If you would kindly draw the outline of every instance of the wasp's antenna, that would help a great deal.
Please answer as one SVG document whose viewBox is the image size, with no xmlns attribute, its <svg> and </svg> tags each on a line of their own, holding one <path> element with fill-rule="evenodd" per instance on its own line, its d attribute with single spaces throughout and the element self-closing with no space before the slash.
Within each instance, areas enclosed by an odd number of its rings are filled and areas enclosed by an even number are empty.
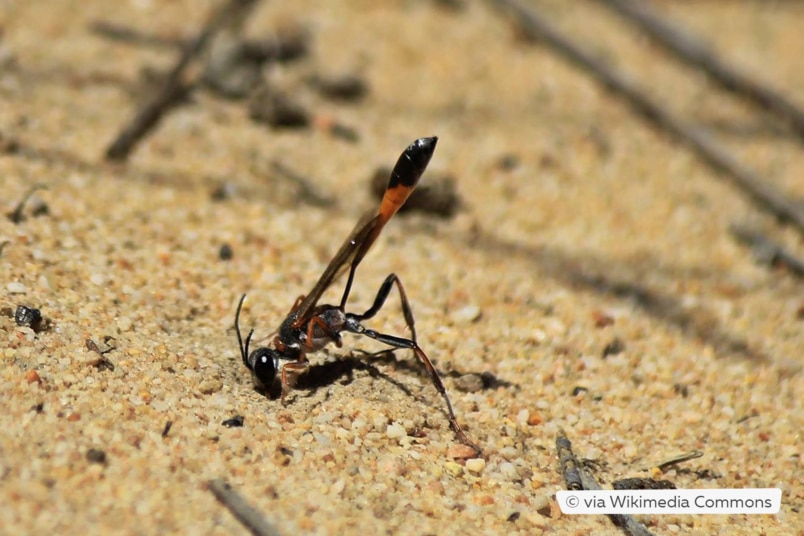
<svg viewBox="0 0 804 536">
<path fill-rule="evenodd" d="M 242 306 L 246 298 L 246 294 L 243 294 L 239 302 L 236 313 L 235 322 L 235 327 L 242 359 L 247 368 L 252 369 L 248 361 L 248 351 L 251 338 L 254 331 L 253 329 L 249 331 L 244 344 L 239 326 L 239 322 Z"/>
</svg>

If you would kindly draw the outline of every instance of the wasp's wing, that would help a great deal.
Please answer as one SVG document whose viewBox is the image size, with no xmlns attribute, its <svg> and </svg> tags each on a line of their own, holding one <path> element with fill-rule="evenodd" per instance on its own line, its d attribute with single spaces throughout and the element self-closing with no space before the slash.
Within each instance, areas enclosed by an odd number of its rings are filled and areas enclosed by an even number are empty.
<svg viewBox="0 0 804 536">
<path fill-rule="evenodd" d="M 341 309 L 345 308 L 353 280 L 356 268 L 376 240 L 385 224 L 393 217 L 410 196 L 426 168 L 434 152 L 438 137 L 418 138 L 401 154 L 393 169 L 376 217 L 376 221 L 367 237 L 355 254 L 351 267 L 340 305 Z"/>
<path fill-rule="evenodd" d="M 294 311 L 297 316 L 294 325 L 299 326 L 305 324 L 321 296 L 333 282 L 339 278 L 351 266 L 366 240 L 372 233 L 379 220 L 379 216 L 372 211 L 363 215 L 353 230 L 330 262 L 313 288 Z"/>
<path fill-rule="evenodd" d="M 368 213 L 361 218 L 352 232 L 333 258 L 314 287 L 294 311 L 296 315 L 295 326 L 304 325 L 309 319 L 320 297 L 333 282 L 349 268 L 350 272 L 341 303 L 342 309 L 348 297 L 356 268 L 365 256 L 379 235 L 382 229 L 409 197 L 427 166 L 435 150 L 437 137 L 417 139 L 402 153 L 394 167 L 380 205 L 376 213 Z"/>
</svg>

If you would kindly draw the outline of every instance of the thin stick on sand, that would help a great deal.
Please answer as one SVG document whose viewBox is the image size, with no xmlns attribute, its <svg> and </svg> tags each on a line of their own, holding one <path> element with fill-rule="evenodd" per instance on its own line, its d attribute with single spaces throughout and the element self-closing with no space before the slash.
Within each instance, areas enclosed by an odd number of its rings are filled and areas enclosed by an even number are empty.
<svg viewBox="0 0 804 536">
<path fill-rule="evenodd" d="M 580 464 L 572 450 L 572 445 L 564 430 L 560 429 L 556 437 L 556 446 L 563 475 L 568 490 L 601 490 L 601 487 L 590 473 Z M 643 525 L 629 514 L 609 514 L 610 519 L 627 533 L 633 536 L 656 536 Z"/>
<path fill-rule="evenodd" d="M 208 487 L 215 496 L 233 515 L 239 522 L 255 536 L 279 536 L 279 531 L 263 517 L 261 513 L 254 508 L 237 492 L 227 483 L 221 479 L 215 479 L 208 482 Z"/>
</svg>

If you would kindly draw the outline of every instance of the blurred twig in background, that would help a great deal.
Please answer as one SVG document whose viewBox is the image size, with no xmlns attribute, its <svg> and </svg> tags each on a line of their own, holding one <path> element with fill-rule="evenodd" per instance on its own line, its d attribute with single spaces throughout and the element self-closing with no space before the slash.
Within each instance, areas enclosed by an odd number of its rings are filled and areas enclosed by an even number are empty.
<svg viewBox="0 0 804 536">
<path fill-rule="evenodd" d="M 228 0 L 223 6 L 214 11 L 198 36 L 186 44 L 175 65 L 165 77 L 159 89 L 136 113 L 133 119 L 123 129 L 107 149 L 105 155 L 108 160 L 124 161 L 139 140 L 143 138 L 159 121 L 161 117 L 187 94 L 196 83 L 197 76 L 185 76 L 188 67 L 201 53 L 215 34 L 226 26 L 239 24 L 256 4 L 258 0 Z"/>
<path fill-rule="evenodd" d="M 115 41 L 127 43 L 142 46 L 148 46 L 156 48 L 168 48 L 172 49 L 185 46 L 185 42 L 180 39 L 165 37 L 153 34 L 145 33 L 133 28 L 111 22 L 99 20 L 89 24 L 90 31 L 103 38 Z"/>
<path fill-rule="evenodd" d="M 215 496 L 234 516 L 249 532 L 255 536 L 278 536 L 280 531 L 270 523 L 236 491 L 226 482 L 221 479 L 215 479 L 208 482 L 208 487 Z"/>
<path fill-rule="evenodd" d="M 652 123 L 688 146 L 705 162 L 714 169 L 727 175 L 737 187 L 747 194 L 758 206 L 774 215 L 780 220 L 794 224 L 800 231 L 804 232 L 804 206 L 791 200 L 789 196 L 774 187 L 754 171 L 745 167 L 721 145 L 702 129 L 686 122 L 661 106 L 651 98 L 629 78 L 595 58 L 592 54 L 571 40 L 538 14 L 537 10 L 529 7 L 518 0 L 491 0 L 497 5 L 505 9 L 514 19 L 528 37 L 548 45 L 561 56 L 590 74 L 608 89 L 618 94 Z"/>
<path fill-rule="evenodd" d="M 779 244 L 773 241 L 757 230 L 742 225 L 732 224 L 729 229 L 732 235 L 741 243 L 751 248 L 756 260 L 761 263 L 770 266 L 783 266 L 793 274 L 799 277 L 804 277 L 804 260 L 799 258 Z"/>
<path fill-rule="evenodd" d="M 703 42 L 677 24 L 669 21 L 644 1 L 622 0 L 597 0 L 603 5 L 610 8 L 645 30 L 649 37 L 682 60 L 701 69 L 723 88 L 746 98 L 762 108 L 774 113 L 789 123 L 800 137 L 804 140 L 804 111 L 782 94 L 759 81 L 746 75 L 724 61 Z"/>
</svg>

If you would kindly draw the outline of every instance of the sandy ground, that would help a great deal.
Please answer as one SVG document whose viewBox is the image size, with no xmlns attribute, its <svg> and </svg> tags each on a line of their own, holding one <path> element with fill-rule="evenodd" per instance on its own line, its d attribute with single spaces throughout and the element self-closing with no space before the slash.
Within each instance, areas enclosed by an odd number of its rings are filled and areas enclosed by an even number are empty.
<svg viewBox="0 0 804 536">
<path fill-rule="evenodd" d="M 134 110 L 141 68 L 167 68 L 176 56 L 166 50 L 111 42 L 90 33 L 88 23 L 102 18 L 165 37 L 188 37 L 200 26 L 212 2 L 0 2 L 0 111 L 2 210 L 7 214 L 33 183 L 45 184 L 18 224 L 0 217 L 0 310 L 0 534 L 236 534 L 246 532 L 206 487 L 209 479 L 224 478 L 284 534 L 444 534 L 621 533 L 605 516 L 562 516 L 553 499 L 563 485 L 553 442 L 562 426 L 579 456 L 596 461 L 596 477 L 606 487 L 678 453 L 701 449 L 703 456 L 660 475 L 681 487 L 781 487 L 782 511 L 772 516 L 653 516 L 642 519 L 657 534 L 802 534 L 804 291 L 800 280 L 759 263 L 727 233 L 729 224 L 748 222 L 801 253 L 801 236 L 761 213 L 724 180 L 549 51 L 521 40 L 501 14 L 477 1 L 457 11 L 429 2 L 265 2 L 247 23 L 248 34 L 259 38 L 293 22 L 311 29 L 311 56 L 301 64 L 272 68 L 271 79 L 287 84 L 311 71 L 361 73 L 371 89 L 364 102 L 340 105 L 300 90 L 303 102 L 355 129 L 361 139 L 353 144 L 318 129 L 278 131 L 250 122 L 245 105 L 202 92 L 172 114 L 123 166 L 103 163 L 103 150 Z M 313 379 L 302 379 L 285 406 L 257 392 L 240 360 L 232 324 L 238 297 L 248 292 L 242 320 L 263 344 L 297 297 L 307 292 L 362 212 L 373 206 L 367 183 L 377 165 L 390 165 L 413 138 L 436 134 L 441 139 L 424 182 L 448 174 L 455 178 L 465 209 L 449 220 L 418 214 L 392 220 L 358 272 L 349 309 L 362 311 L 390 271 L 402 277 L 416 317 L 420 343 L 441 370 L 461 424 L 484 451 L 486 463 L 452 458 L 457 446 L 437 393 L 411 354 L 367 360 L 361 352 L 382 348 L 362 338 L 346 337 L 344 347 L 313 356 Z M 699 74 L 675 65 L 634 30 L 593 3 L 547 3 L 546 14 L 600 55 L 635 78 L 671 109 L 711 127 L 739 158 L 797 198 L 804 198 L 802 145 L 740 102 L 716 90 Z M 803 105 L 804 4 L 791 2 L 662 2 L 660 6 L 707 37 L 748 71 L 773 81 Z M 276 159 L 305 177 L 333 203 L 316 207 L 270 165 Z M 396 296 L 369 325 L 390 333 L 405 334 Z M 13 321 L 16 306 L 39 307 L 46 321 L 38 333 Z M 489 372 L 499 380 L 486 388 L 468 390 L 460 375 Z M 220 424 L 237 414 L 245 418 L 241 429 Z M 95 340 L 113 369 L 85 344 Z M 224 243 L 234 251 L 231 261 L 218 257 Z M 337 301 L 341 287 L 335 285 L 324 301 Z M 229 197 L 212 199 L 223 184 Z M 618 340 L 622 351 L 604 356 Z"/>
</svg>

